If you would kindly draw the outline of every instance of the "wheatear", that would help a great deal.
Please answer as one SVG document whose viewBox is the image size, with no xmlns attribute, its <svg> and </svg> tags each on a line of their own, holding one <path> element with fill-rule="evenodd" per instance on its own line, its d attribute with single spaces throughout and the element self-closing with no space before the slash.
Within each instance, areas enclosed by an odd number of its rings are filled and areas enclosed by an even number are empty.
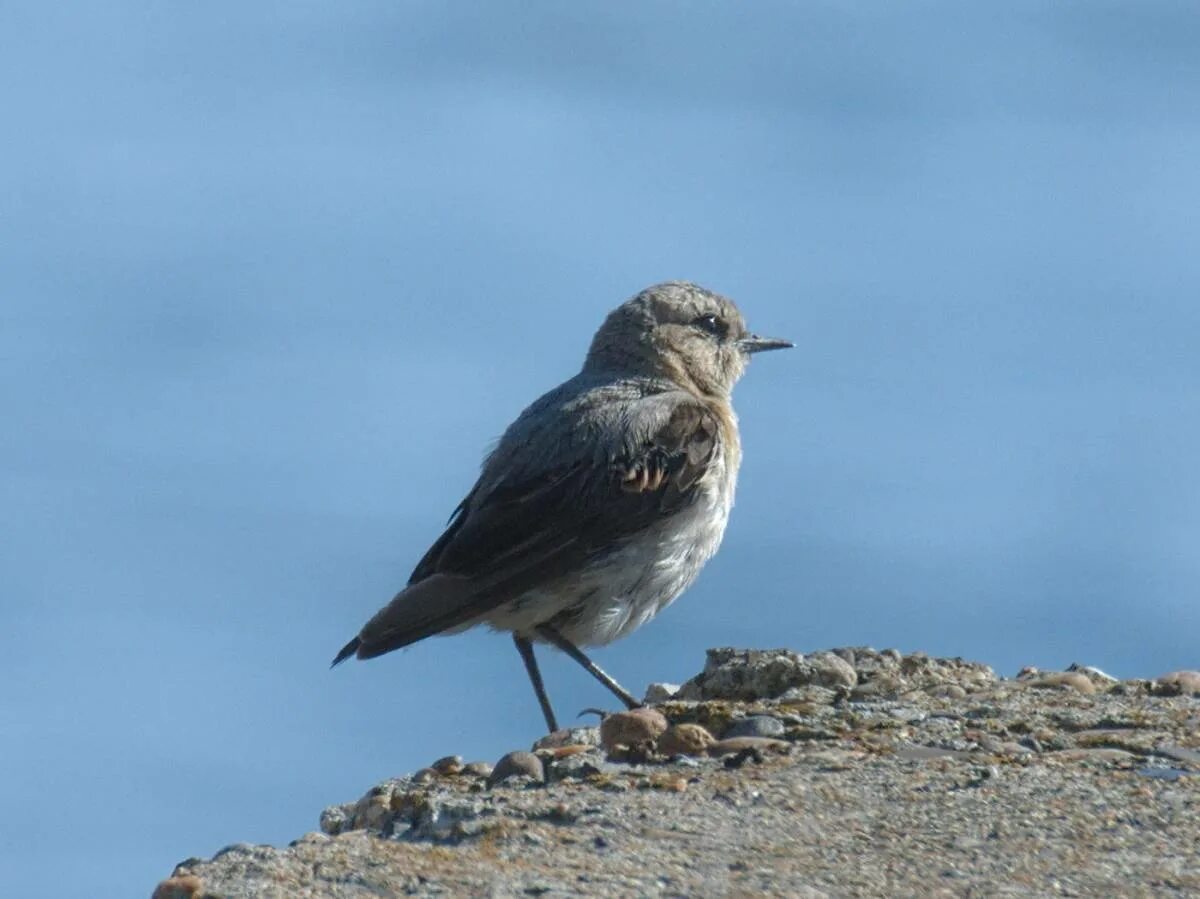
<svg viewBox="0 0 1200 899">
<path fill-rule="evenodd" d="M 590 660 L 578 647 L 606 644 L 635 630 L 672 602 L 690 584 L 721 543 L 733 501 L 742 450 L 730 393 L 753 353 L 793 346 L 788 341 L 751 335 L 733 301 L 691 283 L 671 282 L 649 287 L 613 311 L 597 331 L 580 373 L 539 398 L 518 417 L 484 461 L 479 479 L 454 514 L 448 528 L 421 559 L 406 586 L 335 656 L 335 665 L 350 657 L 373 658 L 436 634 L 455 633 L 481 623 L 512 634 L 551 732 L 558 728 L 533 652 L 533 641 L 549 643 L 571 656 L 632 709 L 639 702 Z"/>
</svg>

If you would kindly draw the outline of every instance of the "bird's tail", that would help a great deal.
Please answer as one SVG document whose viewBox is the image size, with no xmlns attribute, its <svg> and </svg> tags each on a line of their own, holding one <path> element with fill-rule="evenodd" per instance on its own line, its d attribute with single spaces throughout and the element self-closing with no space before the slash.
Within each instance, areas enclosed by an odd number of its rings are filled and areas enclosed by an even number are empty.
<svg viewBox="0 0 1200 899">
<path fill-rule="evenodd" d="M 353 656 L 363 660 L 375 657 L 468 622 L 486 610 L 487 604 L 481 602 L 481 595 L 469 579 L 445 574 L 435 574 L 402 590 L 363 627 L 362 631 L 339 651 L 331 666 L 335 666 Z"/>
<path fill-rule="evenodd" d="M 338 653 L 331 664 L 330 668 L 335 667 L 357 653 L 362 641 L 357 635 L 343 647 Z"/>
</svg>

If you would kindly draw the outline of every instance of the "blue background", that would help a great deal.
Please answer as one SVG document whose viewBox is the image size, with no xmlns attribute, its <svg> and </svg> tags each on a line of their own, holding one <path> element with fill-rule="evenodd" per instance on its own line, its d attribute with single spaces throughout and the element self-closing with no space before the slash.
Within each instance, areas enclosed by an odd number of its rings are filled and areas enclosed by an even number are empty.
<svg viewBox="0 0 1200 899">
<path fill-rule="evenodd" d="M 736 393 L 746 448 L 739 497 L 724 548 L 692 590 L 657 621 L 595 656 L 631 689 L 697 672 L 706 646 L 888 646 L 982 659 L 1002 671 L 1083 661 L 1127 677 L 1197 666 L 1200 395 L 1200 14 L 1193 3 L 753 4 L 122 3 L 5 5 L 0 12 L 0 404 L 0 759 L 0 882 L 6 896 L 145 896 L 177 861 L 238 841 L 283 843 L 316 826 L 318 810 L 450 752 L 490 760 L 537 737 L 543 722 L 510 640 L 480 631 L 328 672 L 328 659 L 397 588 L 472 482 L 482 452 L 526 402 L 575 371 L 603 314 L 645 284 L 691 278 L 738 299 L 755 330 L 796 340 L 797 350 L 758 358 Z M 610 698 L 569 660 L 542 656 L 561 717 Z"/>
</svg>

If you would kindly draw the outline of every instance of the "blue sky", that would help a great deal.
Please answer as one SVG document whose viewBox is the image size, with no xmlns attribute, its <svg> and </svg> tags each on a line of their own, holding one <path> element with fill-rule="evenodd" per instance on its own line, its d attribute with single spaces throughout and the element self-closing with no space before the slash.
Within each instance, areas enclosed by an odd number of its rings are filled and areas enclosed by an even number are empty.
<svg viewBox="0 0 1200 899">
<path fill-rule="evenodd" d="M 0 500 L 0 703 L 6 776 L 0 782 L 0 880 L 13 896 L 143 895 L 180 860 L 238 841 L 283 843 L 315 827 L 319 809 L 450 752 L 490 760 L 540 734 L 541 717 L 509 639 L 483 633 L 433 640 L 374 662 L 327 671 L 329 657 L 402 582 L 472 481 L 482 452 L 526 402 L 574 372 L 603 314 L 642 286 L 672 277 L 692 279 L 737 298 L 755 330 L 794 339 L 798 349 L 757 359 L 736 394 L 746 445 L 740 492 L 725 547 L 688 594 L 644 630 L 595 656 L 632 690 L 695 673 L 708 646 L 889 646 L 983 659 L 1009 675 L 1022 665 L 1095 664 L 1122 676 L 1148 676 L 1199 664 L 1200 396 L 1200 172 L 1200 13 L 1189 3 L 1123 4 L 457 4 L 118 4 L 8 4 L 0 13 L 0 91 L 7 131 L 0 148 Z M 562 718 L 609 698 L 569 661 L 543 654 L 549 689 Z"/>
</svg>

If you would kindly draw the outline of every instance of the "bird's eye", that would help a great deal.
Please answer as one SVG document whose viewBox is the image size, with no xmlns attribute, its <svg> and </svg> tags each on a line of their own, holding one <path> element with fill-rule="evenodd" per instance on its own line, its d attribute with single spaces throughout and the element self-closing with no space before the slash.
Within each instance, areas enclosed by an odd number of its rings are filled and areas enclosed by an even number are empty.
<svg viewBox="0 0 1200 899">
<path fill-rule="evenodd" d="M 693 324 L 706 332 L 719 337 L 724 337 L 727 332 L 727 324 L 715 315 L 709 314 L 700 316 L 694 320 Z"/>
</svg>

